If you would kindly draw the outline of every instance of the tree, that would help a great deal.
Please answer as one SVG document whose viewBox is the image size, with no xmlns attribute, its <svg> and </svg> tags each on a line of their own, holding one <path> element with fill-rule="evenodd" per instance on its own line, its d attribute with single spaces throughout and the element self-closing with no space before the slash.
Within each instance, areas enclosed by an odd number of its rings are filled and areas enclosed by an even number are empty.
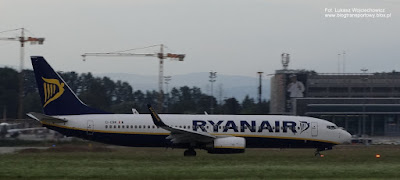
<svg viewBox="0 0 400 180">
<path fill-rule="evenodd" d="M 19 87 L 18 83 L 19 79 L 18 76 L 18 72 L 13 69 L 9 68 L 0 68 L 0 109 L 2 113 L 1 114 L 3 117 L 3 109 L 6 109 L 8 117 L 15 118 L 17 117 L 18 95 L 18 91 Z"/>
<path fill-rule="evenodd" d="M 241 107 L 240 106 L 239 102 L 233 97 L 225 100 L 223 106 L 222 104 L 223 113 L 226 114 L 239 114 L 240 112 Z"/>
<path fill-rule="evenodd" d="M 251 98 L 247 95 L 243 101 L 242 100 L 242 105 L 241 114 L 256 114 L 257 112 L 257 104 L 255 104 L 255 100 L 252 98 Z"/>
<path fill-rule="evenodd" d="M 269 114 L 270 102 L 270 101 L 263 100 L 262 102 L 257 104 L 257 110 L 256 114 Z"/>
<path fill-rule="evenodd" d="M 67 72 L 63 73 L 60 73 L 60 74 L 65 82 L 66 82 L 71 89 L 71 90 L 77 94 L 80 94 L 81 90 L 81 88 L 83 85 L 83 83 L 82 83 L 79 75 L 75 72 Z"/>
<path fill-rule="evenodd" d="M 82 100 L 83 101 L 90 106 L 100 109 L 105 110 L 110 109 L 112 96 L 111 95 L 109 91 L 107 91 L 107 87 L 104 84 L 100 78 L 94 78 L 91 73 L 86 73 L 88 74 L 82 74 L 81 79 L 80 77 L 83 86 L 82 91 L 79 96 Z"/>
<path fill-rule="evenodd" d="M 134 108 L 141 112 L 147 112 L 147 104 L 158 104 L 158 92 L 154 90 L 143 92 L 139 90 L 134 92 L 132 86 L 126 82 L 118 81 L 115 82 L 107 77 L 95 77 L 90 73 L 79 74 L 75 72 L 67 72 L 65 73 L 60 73 L 64 80 L 68 85 L 78 96 L 85 103 L 90 106 L 107 111 L 117 113 L 132 113 L 130 109 Z M 254 99 L 246 96 L 241 105 L 234 97 L 225 100 L 223 104 L 218 104 L 216 98 L 203 93 L 200 88 L 184 86 L 179 88 L 173 87 L 170 93 L 170 98 L 168 98 L 169 112 L 174 113 L 197 114 L 203 114 L 205 111 L 210 112 L 211 102 L 213 105 L 215 114 L 268 114 L 269 110 L 269 102 L 264 100 L 260 103 L 255 103 Z M 6 108 L 8 116 L 14 118 L 17 116 L 18 96 L 18 72 L 10 68 L 0 68 L 0 110 Z M 38 93 L 35 76 L 33 70 L 24 70 L 24 112 L 38 112 L 42 111 L 42 106 L 40 97 Z"/>
</svg>

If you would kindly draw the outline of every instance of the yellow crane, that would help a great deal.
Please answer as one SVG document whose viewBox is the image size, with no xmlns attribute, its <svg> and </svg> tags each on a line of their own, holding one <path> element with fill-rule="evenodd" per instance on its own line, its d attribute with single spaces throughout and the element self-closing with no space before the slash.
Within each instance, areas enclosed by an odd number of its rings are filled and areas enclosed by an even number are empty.
<svg viewBox="0 0 400 180">
<path fill-rule="evenodd" d="M 165 45 L 161 44 L 160 45 L 156 45 L 150 46 L 148 47 L 154 47 L 159 46 L 160 48 L 159 52 L 155 53 L 126 53 L 127 51 L 136 50 L 134 49 L 114 52 L 104 53 L 86 53 L 82 54 L 83 60 L 85 61 L 87 56 L 92 56 L 113 57 L 128 57 L 132 56 L 151 57 L 157 57 L 159 60 L 159 71 L 158 84 L 159 88 L 158 107 L 158 111 L 162 113 L 163 105 L 163 92 L 164 66 L 164 59 L 170 58 L 168 59 L 174 60 L 183 61 L 185 57 L 185 54 L 164 53 L 164 46 Z M 143 49 L 145 48 L 141 48 L 139 49 Z"/>
</svg>

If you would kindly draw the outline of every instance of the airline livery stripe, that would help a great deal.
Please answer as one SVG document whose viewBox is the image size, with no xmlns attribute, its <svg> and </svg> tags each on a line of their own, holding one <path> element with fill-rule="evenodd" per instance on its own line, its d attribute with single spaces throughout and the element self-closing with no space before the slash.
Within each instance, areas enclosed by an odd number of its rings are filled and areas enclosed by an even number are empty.
<svg viewBox="0 0 400 180">
<path fill-rule="evenodd" d="M 263 138 L 278 139 L 298 140 L 309 141 L 314 141 L 332 144 L 341 144 L 338 142 L 331 141 L 316 139 L 290 137 L 270 136 L 258 135 L 236 134 L 227 134 L 209 133 L 212 135 L 219 136 L 217 135 L 226 136 L 245 137 Z M 91 130 L 91 132 L 107 133 L 120 134 L 134 134 L 153 135 L 170 135 L 170 133 L 163 133 L 143 132 L 123 132 L 115 131 L 97 130 Z M 46 125 L 53 126 L 61 128 L 76 130 L 84 131 L 88 131 L 88 129 L 77 128 L 73 127 L 64 126 L 56 124 L 52 124 L 48 123 L 42 121 L 41 123 Z"/>
</svg>

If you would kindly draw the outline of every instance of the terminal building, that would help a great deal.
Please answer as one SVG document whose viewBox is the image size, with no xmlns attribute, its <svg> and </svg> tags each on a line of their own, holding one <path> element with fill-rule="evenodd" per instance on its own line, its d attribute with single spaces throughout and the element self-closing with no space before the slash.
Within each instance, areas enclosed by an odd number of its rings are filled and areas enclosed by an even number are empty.
<svg viewBox="0 0 400 180">
<path fill-rule="evenodd" d="M 317 73 L 313 71 L 299 70 L 291 70 L 285 68 L 281 70 L 277 70 L 271 80 L 271 86 L 270 109 L 271 114 L 287 114 L 301 116 L 309 116 L 327 120 L 332 122 L 345 129 L 354 135 L 363 136 L 400 136 L 400 72 L 378 73 L 343 73 L 331 74 Z"/>
</svg>

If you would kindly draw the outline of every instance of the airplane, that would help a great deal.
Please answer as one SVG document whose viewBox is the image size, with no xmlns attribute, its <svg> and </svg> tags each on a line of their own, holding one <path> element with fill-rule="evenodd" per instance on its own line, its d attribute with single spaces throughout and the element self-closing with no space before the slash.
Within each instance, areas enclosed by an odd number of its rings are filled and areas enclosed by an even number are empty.
<svg viewBox="0 0 400 180">
<path fill-rule="evenodd" d="M 90 107 L 83 103 L 62 78 L 47 62 L 42 56 L 32 56 L 31 59 L 39 92 L 41 99 L 44 113 L 30 112 L 28 116 L 38 121 L 45 127 L 59 132 L 67 136 L 71 136 L 108 144 L 137 147 L 162 147 L 185 148 L 184 156 L 196 156 L 196 149 L 201 149 L 213 154 L 222 154 L 241 153 L 245 152 L 245 148 L 316 148 L 315 155 L 319 155 L 321 151 L 332 149 L 333 146 L 350 141 L 351 134 L 328 121 L 311 117 L 275 115 L 213 115 L 159 114 L 148 104 L 149 114 L 139 114 L 134 109 L 132 114 L 115 114 Z"/>
<path fill-rule="evenodd" d="M 0 137 L 3 138 L 7 137 L 16 138 L 20 135 L 21 132 L 35 130 L 43 130 L 43 127 L 35 128 L 18 128 L 18 125 L 20 124 L 11 124 L 3 122 L 4 123 L 0 123 Z"/>
</svg>

